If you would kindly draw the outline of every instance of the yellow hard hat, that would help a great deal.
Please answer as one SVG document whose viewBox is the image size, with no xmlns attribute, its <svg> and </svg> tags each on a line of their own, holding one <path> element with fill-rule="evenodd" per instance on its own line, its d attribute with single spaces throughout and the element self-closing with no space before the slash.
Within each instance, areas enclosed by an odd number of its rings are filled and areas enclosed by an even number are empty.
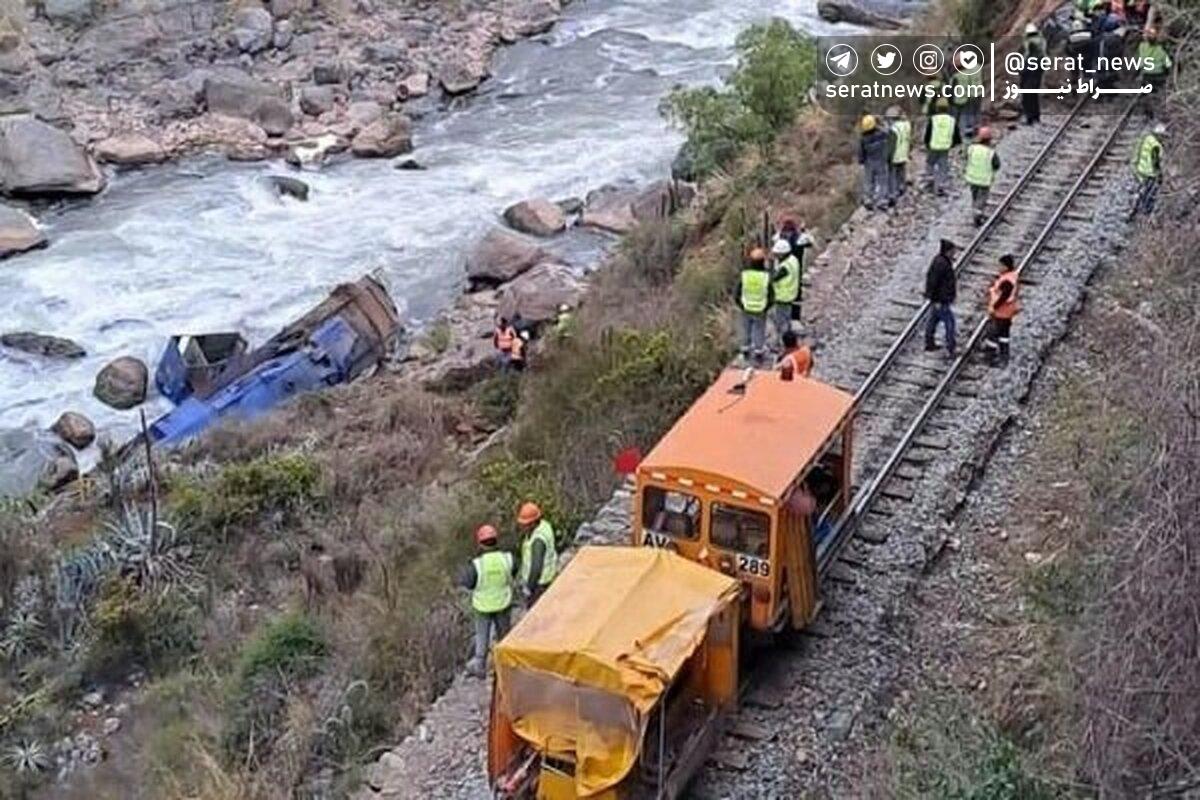
<svg viewBox="0 0 1200 800">
<path fill-rule="evenodd" d="M 872 114 L 867 114 L 862 117 L 860 125 L 862 132 L 869 132 L 875 130 L 877 123 L 876 119 Z"/>
</svg>

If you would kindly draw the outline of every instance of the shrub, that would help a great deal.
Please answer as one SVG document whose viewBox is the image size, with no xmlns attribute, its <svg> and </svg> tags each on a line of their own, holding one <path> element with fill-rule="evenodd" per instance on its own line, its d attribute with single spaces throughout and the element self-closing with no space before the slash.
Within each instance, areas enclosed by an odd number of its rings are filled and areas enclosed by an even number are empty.
<svg viewBox="0 0 1200 800">
<path fill-rule="evenodd" d="M 498 428 L 508 423 L 514 416 L 518 407 L 520 382 L 516 373 L 502 373 L 484 380 L 476 385 L 473 391 L 475 405 L 486 422 L 493 427 Z"/>
<path fill-rule="evenodd" d="M 687 134 L 686 154 L 696 176 L 703 177 L 731 161 L 744 146 L 752 144 L 766 150 L 779 132 L 793 121 L 798 111 L 807 101 L 807 93 L 814 79 L 817 53 L 813 40 L 781 19 L 750 27 L 737 40 L 738 65 L 722 89 L 707 87 L 675 90 L 665 101 L 663 109 L 667 117 Z"/>
<path fill-rule="evenodd" d="M 230 464 L 222 468 L 215 478 L 206 480 L 182 479 L 172 487 L 170 501 L 179 519 L 197 531 L 206 531 L 224 538 L 229 530 L 249 524 L 269 514 L 275 514 L 282 520 L 293 517 L 322 498 L 322 474 L 317 463 L 304 454 L 264 456 L 245 463 Z"/>
<path fill-rule="evenodd" d="M 268 624 L 257 637 L 249 642 L 240 655 L 237 670 L 239 681 L 244 683 L 266 674 L 282 674 L 295 678 L 305 677 L 311 674 L 328 651 L 328 645 L 322 632 L 314 620 L 305 615 L 296 613 L 284 616 Z"/>
<path fill-rule="evenodd" d="M 200 619 L 198 609 L 181 593 L 174 591 L 152 594 L 140 593 L 131 579 L 117 578 L 105 582 L 98 600 L 90 615 L 92 633 L 85 656 L 85 672 L 95 679 L 109 679 L 125 674 L 134 663 L 152 672 L 160 672 L 177 665 L 195 653 L 198 648 Z"/>
</svg>

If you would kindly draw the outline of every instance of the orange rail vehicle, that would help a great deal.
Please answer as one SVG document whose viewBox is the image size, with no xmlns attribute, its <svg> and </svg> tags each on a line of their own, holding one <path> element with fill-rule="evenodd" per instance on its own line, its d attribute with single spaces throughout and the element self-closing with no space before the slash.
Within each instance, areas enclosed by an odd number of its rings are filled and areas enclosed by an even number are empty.
<svg viewBox="0 0 1200 800">
<path fill-rule="evenodd" d="M 752 630 L 767 632 L 804 628 L 820 608 L 816 547 L 849 504 L 853 429 L 853 396 L 816 380 L 797 377 L 790 380 L 778 371 L 728 370 L 697 400 L 638 466 L 632 539 L 635 545 L 667 548 L 739 580 L 743 586 L 743 611 Z"/>
</svg>

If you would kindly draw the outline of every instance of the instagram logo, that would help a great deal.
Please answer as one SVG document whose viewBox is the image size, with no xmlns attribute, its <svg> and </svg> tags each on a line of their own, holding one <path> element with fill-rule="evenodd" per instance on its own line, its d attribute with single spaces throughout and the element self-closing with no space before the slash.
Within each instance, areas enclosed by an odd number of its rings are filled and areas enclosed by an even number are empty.
<svg viewBox="0 0 1200 800">
<path fill-rule="evenodd" d="M 915 51 L 914 58 L 914 64 L 917 71 L 928 76 L 934 76 L 943 68 L 944 56 L 940 48 L 932 44 L 924 44 Z"/>
</svg>

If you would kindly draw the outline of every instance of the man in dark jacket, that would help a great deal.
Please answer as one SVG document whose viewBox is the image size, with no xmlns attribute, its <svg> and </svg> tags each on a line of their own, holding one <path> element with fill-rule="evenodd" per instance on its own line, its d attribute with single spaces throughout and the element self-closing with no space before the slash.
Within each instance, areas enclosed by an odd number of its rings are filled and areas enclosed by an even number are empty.
<svg viewBox="0 0 1200 800">
<path fill-rule="evenodd" d="M 924 297 L 932 304 L 927 321 L 925 337 L 925 351 L 933 351 L 937 349 L 935 338 L 938 322 L 944 323 L 946 345 L 949 356 L 953 358 L 956 352 L 956 322 L 952 307 L 956 298 L 957 284 L 953 261 L 959 247 L 947 239 L 942 239 L 939 254 L 934 257 L 927 272 Z"/>
<path fill-rule="evenodd" d="M 860 122 L 861 136 L 859 154 L 859 161 L 863 168 L 863 204 L 869 211 L 886 204 L 890 194 L 889 165 L 892 153 L 891 140 L 887 130 L 878 124 L 877 118 L 873 115 L 868 114 L 863 116 Z"/>
</svg>

